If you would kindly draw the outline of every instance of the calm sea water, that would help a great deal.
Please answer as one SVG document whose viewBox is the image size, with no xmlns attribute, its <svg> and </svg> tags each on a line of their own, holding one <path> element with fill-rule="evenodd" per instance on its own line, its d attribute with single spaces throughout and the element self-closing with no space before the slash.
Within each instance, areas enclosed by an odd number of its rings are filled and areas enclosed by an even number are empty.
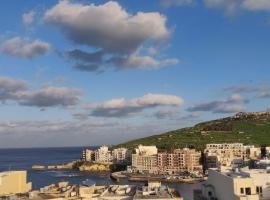
<svg viewBox="0 0 270 200">
<path fill-rule="evenodd" d="M 32 182 L 33 189 L 37 189 L 44 186 L 62 181 L 69 181 L 70 183 L 77 184 L 81 182 L 86 179 L 90 179 L 98 185 L 102 184 L 115 183 L 110 179 L 108 174 L 101 175 L 92 173 L 84 173 L 76 171 L 64 170 L 59 171 L 55 170 L 35 171 L 30 168 L 34 165 L 53 165 L 66 163 L 75 160 L 80 159 L 82 151 L 85 147 L 69 147 L 67 148 L 43 148 L 21 149 L 0 149 L 0 171 L 15 170 L 27 170 L 28 174 L 28 180 Z M 170 185 L 178 189 L 182 196 L 187 200 L 192 200 L 192 193 L 193 189 L 201 187 L 199 184 L 174 184 Z M 95 147 L 87 147 L 91 149 L 95 149 Z M 123 184 L 127 183 L 126 181 L 122 181 Z"/>
</svg>

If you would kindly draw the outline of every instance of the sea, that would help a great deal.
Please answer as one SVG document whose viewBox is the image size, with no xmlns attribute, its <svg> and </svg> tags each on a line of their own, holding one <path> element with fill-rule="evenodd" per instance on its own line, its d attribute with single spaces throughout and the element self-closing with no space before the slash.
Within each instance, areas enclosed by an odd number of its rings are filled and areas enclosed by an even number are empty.
<svg viewBox="0 0 270 200">
<path fill-rule="evenodd" d="M 95 173 L 81 172 L 74 170 L 45 170 L 40 171 L 32 170 L 32 165 L 54 165 L 61 164 L 69 162 L 80 159 L 83 150 L 87 148 L 95 150 L 98 147 L 66 147 L 64 148 L 46 148 L 12 149 L 0 149 L 0 171 L 19 170 L 27 170 L 28 176 L 28 181 L 32 182 L 33 189 L 38 189 L 45 186 L 63 181 L 68 181 L 73 184 L 80 184 L 83 180 L 89 179 L 98 185 L 115 184 L 119 184 L 111 180 L 109 174 L 99 174 Z M 193 190 L 200 188 L 200 183 L 196 184 L 175 183 L 168 185 L 177 189 L 184 198 L 186 200 L 193 200 Z M 133 183 L 123 179 L 120 183 L 121 184 L 139 184 L 134 182 Z"/>
</svg>

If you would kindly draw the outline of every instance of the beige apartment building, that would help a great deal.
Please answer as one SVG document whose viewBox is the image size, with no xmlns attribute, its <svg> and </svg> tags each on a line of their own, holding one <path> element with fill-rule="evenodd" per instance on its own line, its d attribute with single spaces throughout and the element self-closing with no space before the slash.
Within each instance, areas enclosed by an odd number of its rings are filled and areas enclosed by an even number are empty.
<svg viewBox="0 0 270 200">
<path fill-rule="evenodd" d="M 157 161 L 158 169 L 161 172 L 165 172 L 171 174 L 176 173 L 188 171 L 187 172 L 201 171 L 202 170 L 202 166 L 200 163 L 201 153 L 193 149 L 183 148 L 185 149 L 176 149 L 171 153 L 158 153 L 157 157 Z"/>
<path fill-rule="evenodd" d="M 152 173 L 156 173 L 158 172 L 157 161 L 157 154 L 158 150 L 157 150 L 156 146 L 145 146 L 139 145 L 135 150 L 136 154 L 132 154 L 132 165 L 131 167 L 133 172 L 138 172 L 143 173 L 141 172 Z"/>
<path fill-rule="evenodd" d="M 95 161 L 95 152 L 94 151 L 89 149 L 85 149 L 82 154 L 82 157 L 83 161 L 87 161 L 92 162 L 90 161 Z"/>
<path fill-rule="evenodd" d="M 26 193 L 30 191 L 32 188 L 32 184 L 31 182 L 27 183 L 27 172 L 25 171 L 9 171 L 5 172 L 1 172 L 0 175 L 0 196 L 4 196 L 9 195 Z"/>
</svg>

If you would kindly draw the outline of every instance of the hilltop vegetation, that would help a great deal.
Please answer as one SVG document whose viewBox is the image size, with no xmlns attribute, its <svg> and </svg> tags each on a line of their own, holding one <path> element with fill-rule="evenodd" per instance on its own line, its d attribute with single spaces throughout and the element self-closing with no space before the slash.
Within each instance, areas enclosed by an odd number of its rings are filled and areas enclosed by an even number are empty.
<svg viewBox="0 0 270 200">
<path fill-rule="evenodd" d="M 161 134 L 135 140 L 131 141 L 121 144 L 114 146 L 117 147 L 121 146 L 124 147 L 133 148 L 140 144 L 145 145 L 157 145 L 158 148 L 168 150 L 175 148 L 192 147 L 199 149 L 203 149 L 207 143 L 223 143 L 238 142 L 246 144 L 254 144 L 259 146 L 265 144 L 270 145 L 270 112 L 261 112 L 259 113 L 239 113 L 232 117 L 225 118 L 201 123 L 198 124 L 193 127 L 185 128 L 172 131 Z"/>
</svg>

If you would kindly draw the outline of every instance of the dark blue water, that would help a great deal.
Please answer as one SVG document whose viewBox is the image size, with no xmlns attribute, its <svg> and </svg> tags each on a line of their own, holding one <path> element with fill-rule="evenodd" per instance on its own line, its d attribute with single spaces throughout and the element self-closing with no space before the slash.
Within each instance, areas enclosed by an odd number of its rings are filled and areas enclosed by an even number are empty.
<svg viewBox="0 0 270 200">
<path fill-rule="evenodd" d="M 33 189 L 38 189 L 45 186 L 62 181 L 69 181 L 70 183 L 77 184 L 81 183 L 84 179 L 90 179 L 98 185 L 102 185 L 110 183 L 115 183 L 109 178 L 109 174 L 103 174 L 105 175 L 83 172 L 85 173 L 72 170 L 54 170 L 36 171 L 31 169 L 33 165 L 54 165 L 61 164 L 69 162 L 80 159 L 82 152 L 86 147 L 69 147 L 67 148 L 43 148 L 21 149 L 0 149 L 0 171 L 15 170 L 27 170 L 28 174 L 28 181 L 32 181 Z M 191 200 L 193 199 L 192 195 L 193 191 L 192 190 L 200 187 L 199 184 L 173 184 L 170 186 L 177 188 L 183 197 L 187 200 Z M 123 181 L 120 183 L 124 184 L 128 183 L 127 181 Z M 95 147 L 88 147 L 86 148 L 95 149 Z M 133 184 L 139 184 L 137 183 L 130 183 Z"/>
<path fill-rule="evenodd" d="M 89 178 L 98 184 L 105 184 L 111 181 L 108 174 L 104 175 L 96 174 L 84 173 L 72 170 L 54 170 L 36 171 L 31 169 L 33 165 L 54 165 L 61 164 L 69 162 L 80 159 L 82 151 L 86 147 L 72 147 L 68 148 L 43 148 L 21 149 L 0 149 L 0 171 L 15 170 L 27 170 L 28 174 L 28 180 L 32 182 L 34 190 L 44 186 L 61 181 L 68 181 L 75 184 L 80 183 L 87 178 Z M 94 147 L 91 148 L 94 149 Z"/>
</svg>

